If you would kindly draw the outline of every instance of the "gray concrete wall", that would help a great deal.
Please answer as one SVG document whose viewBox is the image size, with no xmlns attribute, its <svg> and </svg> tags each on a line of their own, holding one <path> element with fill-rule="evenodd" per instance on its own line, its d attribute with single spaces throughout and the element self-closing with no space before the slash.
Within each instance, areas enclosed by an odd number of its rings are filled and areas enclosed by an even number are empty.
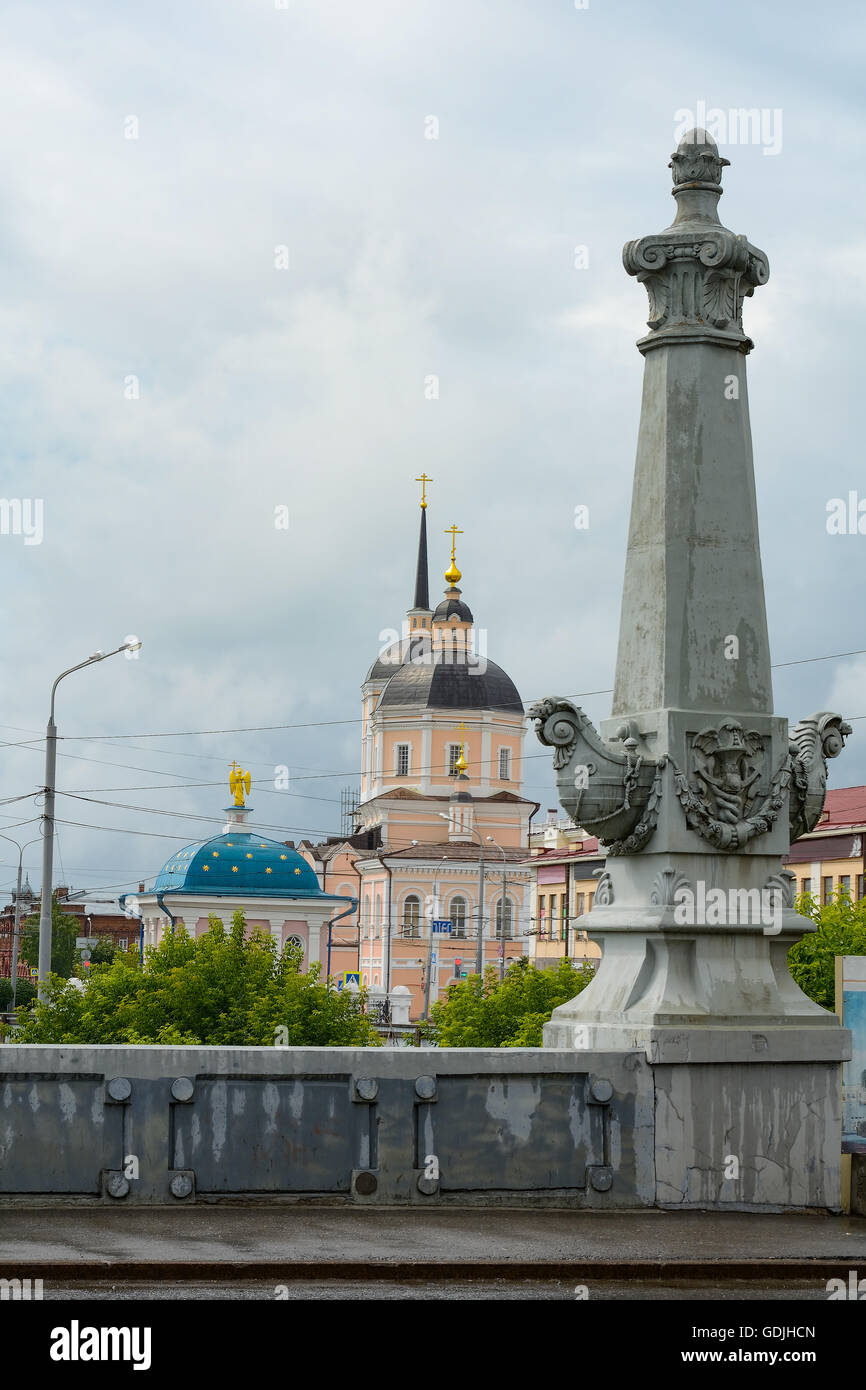
<svg viewBox="0 0 866 1390">
<path fill-rule="evenodd" d="M 841 1205 L 841 1108 L 838 1063 L 783 1063 L 654 1065 L 657 1204 L 674 1208 L 753 1210 L 839 1209 Z"/>
<path fill-rule="evenodd" d="M 388 1049 L 54 1046 L 5 1046 L 0 1053 L 0 1203 L 161 1204 L 247 1200 L 436 1205 L 508 1204 L 608 1208 L 649 1206 L 655 1200 L 652 1069 L 639 1053 L 587 1054 L 556 1050 Z"/>
</svg>

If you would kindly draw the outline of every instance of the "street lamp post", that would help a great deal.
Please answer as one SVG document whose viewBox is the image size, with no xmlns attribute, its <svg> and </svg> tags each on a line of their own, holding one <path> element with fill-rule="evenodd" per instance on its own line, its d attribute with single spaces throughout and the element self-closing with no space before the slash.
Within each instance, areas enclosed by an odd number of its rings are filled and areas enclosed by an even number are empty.
<svg viewBox="0 0 866 1390">
<path fill-rule="evenodd" d="M 424 1016 L 426 1020 L 429 1016 L 433 945 L 433 916 L 431 912 L 425 979 L 424 1004 Z M 434 881 L 433 890 L 433 910 L 435 911 L 438 904 L 438 873 L 443 863 L 447 861 L 448 855 L 443 855 L 436 869 L 437 877 Z"/>
<path fill-rule="evenodd" d="M 386 906 L 386 917 L 383 944 L 383 976 L 386 994 L 390 998 L 391 970 L 391 923 L 392 901 L 392 871 L 385 861 L 385 850 L 380 849 L 376 852 L 376 856 L 387 875 Z M 372 947 L 371 949 L 371 966 L 372 964 Z"/>
<path fill-rule="evenodd" d="M 49 718 L 46 734 L 46 750 L 44 804 L 42 820 L 43 858 L 39 938 L 38 976 L 37 983 L 39 997 L 43 995 L 45 982 L 50 971 L 52 944 L 52 894 L 56 745 L 57 732 L 54 717 L 55 693 L 61 680 L 76 671 L 124 651 L 137 652 L 142 644 L 136 639 L 130 639 L 116 649 L 106 653 L 98 651 L 83 661 L 59 674 L 52 687 Z"/>
<path fill-rule="evenodd" d="M 506 867 L 507 859 L 503 848 L 491 836 L 487 836 L 487 841 L 496 847 L 502 856 L 502 880 L 501 901 L 500 920 L 502 932 L 500 944 L 499 969 L 500 981 L 504 980 L 505 945 L 506 895 L 507 890 Z"/>
<path fill-rule="evenodd" d="M 483 909 L 484 903 L 484 842 L 478 830 L 471 827 L 467 827 L 470 833 L 477 837 L 479 845 L 479 894 L 478 917 L 478 934 L 476 960 L 476 973 L 483 977 L 484 971 Z M 451 818 L 449 814 L 442 812 L 437 812 L 440 817 L 450 822 Z"/>
<path fill-rule="evenodd" d="M 12 839 L 4 835 L 0 837 L 16 846 L 19 851 L 13 934 L 13 947 L 10 974 L 11 978 L 11 1010 L 15 1011 L 17 999 L 17 976 L 19 944 L 22 880 L 23 851 L 31 845 L 38 843 L 40 836 L 22 846 Z"/>
</svg>

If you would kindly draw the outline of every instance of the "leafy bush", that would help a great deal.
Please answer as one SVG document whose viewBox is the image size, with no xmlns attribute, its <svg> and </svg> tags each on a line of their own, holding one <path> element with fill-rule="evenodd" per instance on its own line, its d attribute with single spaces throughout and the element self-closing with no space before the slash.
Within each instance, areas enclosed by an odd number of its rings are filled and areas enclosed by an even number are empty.
<svg viewBox="0 0 866 1390">
<path fill-rule="evenodd" d="M 796 905 L 798 911 L 815 922 L 818 930 L 805 936 L 791 947 L 788 957 L 789 968 L 795 981 L 808 996 L 821 1006 L 832 1011 L 835 1006 L 835 955 L 866 955 L 866 898 L 855 903 L 846 891 L 840 890 L 829 904 L 822 905 L 809 895 L 799 895 Z"/>
<path fill-rule="evenodd" d="M 333 983 L 320 981 L 321 965 L 315 963 L 307 973 L 301 973 L 301 951 L 289 947 L 280 955 L 270 934 L 257 931 L 247 938 L 243 911 L 234 914 L 230 931 L 214 915 L 209 918 L 209 929 L 196 940 L 181 926 L 166 934 L 158 947 L 149 949 L 142 965 L 136 952 L 117 952 L 110 964 L 94 965 L 84 981 L 72 982 L 51 975 L 46 983 L 45 999 L 20 1012 L 21 1028 L 15 1033 L 15 1043 L 95 1043 L 243 1045 L 344 1046 L 379 1045 L 379 1035 L 360 1011 L 364 997 L 338 991 Z"/>
<path fill-rule="evenodd" d="M 29 979 L 19 978 L 17 983 L 16 1002 L 18 1006 L 29 1003 L 35 998 L 36 992 L 35 986 Z M 0 978 L 0 1010 L 5 1011 L 11 1007 L 12 991 L 12 980 L 8 978 Z"/>
<path fill-rule="evenodd" d="M 88 949 L 87 956 L 91 963 L 91 967 L 98 965 L 112 963 L 119 949 L 112 937 L 108 936 L 101 936 L 96 939 L 96 944 Z M 137 941 L 135 947 L 137 951 Z"/>
<path fill-rule="evenodd" d="M 450 985 L 445 999 L 432 1005 L 430 1023 L 421 1029 L 425 1040 L 446 1047 L 537 1047 L 542 1046 L 542 1027 L 549 1019 L 554 1008 L 577 995 L 593 978 L 593 966 L 573 967 L 568 960 L 562 960 L 557 969 L 538 969 L 526 956 L 511 964 L 501 982 L 495 967 L 489 966 L 483 979 L 477 974 Z"/>
</svg>

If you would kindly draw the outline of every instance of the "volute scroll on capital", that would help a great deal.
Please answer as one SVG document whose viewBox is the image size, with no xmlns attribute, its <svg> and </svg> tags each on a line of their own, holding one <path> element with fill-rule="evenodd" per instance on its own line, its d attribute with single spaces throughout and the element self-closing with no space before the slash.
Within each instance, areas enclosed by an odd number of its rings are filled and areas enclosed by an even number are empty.
<svg viewBox="0 0 866 1390">
<path fill-rule="evenodd" d="M 752 345 L 742 330 L 742 302 L 769 279 L 768 256 L 742 236 L 721 225 L 715 208 L 721 193 L 721 170 L 730 162 L 719 154 L 714 141 L 703 130 L 690 131 L 671 158 L 673 194 L 678 204 L 676 221 L 664 231 L 627 242 L 622 253 L 626 272 L 637 277 L 647 290 L 650 304 L 650 337 L 641 341 L 641 350 L 666 340 L 651 335 L 671 330 L 699 333 L 715 330 L 726 335 L 725 346 L 733 335 L 740 350 L 748 352 Z"/>
</svg>

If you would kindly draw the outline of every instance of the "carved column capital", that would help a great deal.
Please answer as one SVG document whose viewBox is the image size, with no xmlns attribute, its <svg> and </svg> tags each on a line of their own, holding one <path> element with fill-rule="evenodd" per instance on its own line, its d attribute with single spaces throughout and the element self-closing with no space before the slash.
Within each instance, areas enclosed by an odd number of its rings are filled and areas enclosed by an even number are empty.
<svg viewBox="0 0 866 1390">
<path fill-rule="evenodd" d="M 731 232 L 719 222 L 716 205 L 721 194 L 721 168 L 730 162 L 719 155 L 715 142 L 701 130 L 688 132 L 671 158 L 677 213 L 674 223 L 662 232 L 627 242 L 623 251 L 623 267 L 647 288 L 650 312 L 648 323 L 651 333 L 637 344 L 642 352 L 666 342 L 702 339 L 748 352 L 753 345 L 742 329 L 742 300 L 770 278 L 767 256 L 744 237 Z"/>
</svg>

